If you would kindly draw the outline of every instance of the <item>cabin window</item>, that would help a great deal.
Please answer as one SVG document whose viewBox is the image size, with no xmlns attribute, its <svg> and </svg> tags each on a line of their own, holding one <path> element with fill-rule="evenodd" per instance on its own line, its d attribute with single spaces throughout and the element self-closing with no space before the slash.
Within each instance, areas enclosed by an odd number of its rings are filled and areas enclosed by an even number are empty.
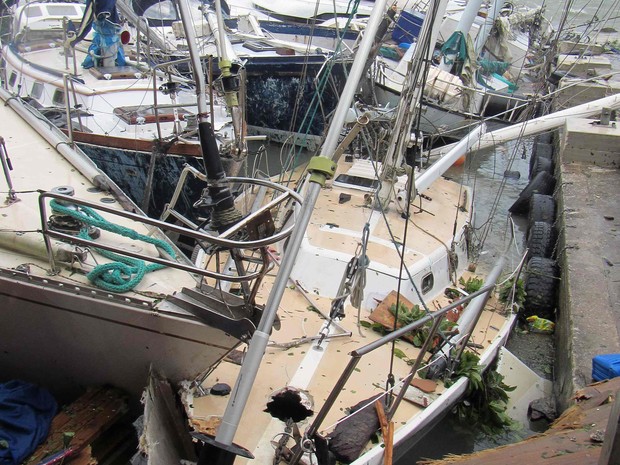
<svg viewBox="0 0 620 465">
<path fill-rule="evenodd" d="M 118 107 L 114 109 L 114 114 L 120 118 L 126 123 L 132 125 L 154 123 L 158 121 L 161 123 L 170 122 L 174 122 L 174 113 L 172 108 L 163 108 L 159 110 L 156 118 L 154 109 L 150 106 L 146 107 L 134 106 L 129 107 Z M 186 110 L 180 107 L 177 112 L 177 113 L 180 120 L 185 120 L 185 116 L 191 114 Z"/>
<path fill-rule="evenodd" d="M 433 288 L 434 284 L 434 277 L 432 273 L 432 272 L 426 275 L 422 278 L 421 287 L 421 292 L 424 294 L 429 292 Z"/>
<path fill-rule="evenodd" d="M 26 10 L 25 8 L 25 13 L 28 18 L 32 18 L 39 17 L 43 16 L 43 12 L 40 6 L 29 6 Z"/>
<path fill-rule="evenodd" d="M 258 52 L 259 52 L 273 51 L 277 49 L 272 45 L 268 43 L 259 41 L 247 41 L 243 43 L 244 47 L 249 49 L 250 50 Z"/>
<path fill-rule="evenodd" d="M 58 89 L 53 93 L 52 103 L 57 106 L 63 106 L 65 103 L 65 95 L 64 90 Z"/>
<path fill-rule="evenodd" d="M 75 17 L 80 15 L 80 10 L 75 5 L 50 4 L 46 5 L 49 16 L 62 17 Z"/>
<path fill-rule="evenodd" d="M 11 72 L 9 79 L 9 86 L 12 87 L 15 85 L 17 79 L 17 75 L 16 72 Z"/>
<path fill-rule="evenodd" d="M 34 82 L 32 87 L 30 96 L 35 99 L 40 99 L 43 94 L 44 85 L 40 82 Z"/>
<path fill-rule="evenodd" d="M 148 19 L 161 20 L 176 20 L 178 16 L 177 15 L 176 8 L 173 2 L 167 1 L 161 1 L 145 9 L 144 14 Z"/>
</svg>

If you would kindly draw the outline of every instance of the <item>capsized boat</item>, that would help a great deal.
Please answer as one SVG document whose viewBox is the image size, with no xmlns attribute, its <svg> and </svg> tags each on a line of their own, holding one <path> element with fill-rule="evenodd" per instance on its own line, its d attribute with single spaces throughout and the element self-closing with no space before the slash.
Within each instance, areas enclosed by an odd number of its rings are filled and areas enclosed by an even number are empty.
<svg viewBox="0 0 620 465">
<path fill-rule="evenodd" d="M 85 386 L 110 383 L 130 393 L 136 406 L 152 366 L 175 382 L 200 377 L 255 331 L 262 309 L 246 303 L 242 297 L 221 298 L 217 291 L 202 286 L 201 276 L 212 273 L 195 267 L 162 231 L 173 231 L 177 237 L 186 233 L 205 244 L 211 240 L 209 234 L 170 225 L 149 218 L 82 152 L 69 146 L 64 135 L 30 107 L 2 90 L 3 137 L 0 146 L 5 187 L 0 228 L 0 305 L 3 322 L 0 332 L 2 352 L 2 379 L 20 378 L 45 385 L 60 399 L 70 399 Z M 234 282 L 250 283 L 265 274 L 256 271 L 246 278 L 231 277 Z M 282 231 L 273 237 L 277 241 L 286 236 Z"/>
</svg>

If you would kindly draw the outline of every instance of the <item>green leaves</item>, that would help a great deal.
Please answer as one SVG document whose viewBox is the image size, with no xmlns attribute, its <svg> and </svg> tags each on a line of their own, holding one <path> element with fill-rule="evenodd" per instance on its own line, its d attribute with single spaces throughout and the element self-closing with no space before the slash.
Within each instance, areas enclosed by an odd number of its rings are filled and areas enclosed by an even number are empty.
<svg viewBox="0 0 620 465">
<path fill-rule="evenodd" d="M 504 384 L 502 375 L 492 370 L 482 371 L 482 367 L 478 365 L 479 357 L 470 352 L 463 352 L 460 362 L 454 374 L 453 380 L 465 375 L 469 381 L 466 397 L 456 407 L 456 417 L 459 422 L 478 428 L 486 435 L 496 435 L 514 427 L 515 423 L 506 413 L 507 403 L 509 398 L 508 393 L 516 388 Z"/>
<path fill-rule="evenodd" d="M 468 294 L 476 292 L 482 288 L 484 282 L 482 278 L 474 277 L 468 278 L 466 282 L 463 277 L 459 277 L 459 283 Z"/>
<path fill-rule="evenodd" d="M 515 278 L 513 277 L 502 285 L 499 291 L 499 298 L 501 302 L 506 303 L 514 302 L 515 310 L 516 312 L 520 308 L 522 308 L 525 301 L 526 294 L 523 280 L 519 279 L 515 285 Z"/>
<path fill-rule="evenodd" d="M 409 308 L 405 305 L 399 302 L 398 311 L 396 309 L 396 305 L 391 305 L 389 310 L 397 319 L 397 326 L 400 327 L 405 326 L 419 320 L 427 315 L 426 311 L 420 308 L 420 306 L 416 304 Z M 429 336 L 429 332 L 432 325 L 432 321 L 428 321 L 424 326 L 418 329 L 411 331 L 410 335 L 407 339 L 412 342 L 414 346 L 421 347 Z M 456 324 L 445 319 L 443 319 L 438 330 L 444 332 L 450 331 Z"/>
</svg>

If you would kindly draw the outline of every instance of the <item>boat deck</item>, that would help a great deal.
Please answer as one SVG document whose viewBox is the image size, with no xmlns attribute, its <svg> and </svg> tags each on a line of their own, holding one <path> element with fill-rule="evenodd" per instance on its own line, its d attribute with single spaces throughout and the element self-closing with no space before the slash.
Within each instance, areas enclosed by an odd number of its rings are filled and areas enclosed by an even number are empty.
<svg viewBox="0 0 620 465">
<path fill-rule="evenodd" d="M 74 190 L 76 198 L 123 210 L 121 204 L 109 193 L 97 189 L 92 182 L 74 167 L 9 107 L 0 105 L 0 115 L 3 125 L 0 131 L 13 169 L 9 172 L 18 201 L 6 203 L 7 187 L 3 189 L 4 199 L 0 219 L 0 246 L 3 250 L 0 266 L 5 269 L 27 264 L 30 268 L 29 274 L 50 279 L 50 265 L 41 228 L 41 218 L 39 206 L 39 191 L 49 191 L 60 186 L 70 186 Z M 167 268 L 147 274 L 135 290 L 127 293 L 126 297 L 152 302 L 179 289 L 179 285 L 194 287 L 196 282 L 191 274 L 171 268 Z M 90 271 L 95 264 L 110 261 L 91 250 L 81 270 L 76 266 L 62 266 L 52 279 L 76 286 L 91 286 L 84 273 Z M 140 243 L 103 230 L 100 240 L 134 252 L 155 256 L 159 255 L 155 247 L 144 242 Z M 150 231 L 144 226 L 119 217 L 103 216 L 115 224 L 132 228 L 145 235 Z M 84 162 L 95 173 L 97 168 L 85 158 Z M 48 205 L 47 212 L 51 212 Z"/>
<path fill-rule="evenodd" d="M 379 339 L 381 335 L 372 329 L 357 325 L 357 310 L 348 306 L 346 318 L 338 323 L 339 329 L 332 326 L 329 337 L 319 347 L 316 340 L 325 321 L 318 312 L 312 310 L 311 305 L 327 315 L 332 301 L 305 292 L 299 287 L 292 284 L 286 289 L 279 310 L 281 330 L 273 331 L 239 427 L 243 434 L 234 441 L 251 451 L 256 459 L 247 463 L 272 463 L 274 451 L 273 441 L 277 442 L 285 430 L 285 422 L 271 416 L 266 410 L 271 395 L 287 386 L 295 387 L 310 396 L 314 415 L 298 423 L 302 433 L 313 420 L 349 361 L 351 352 Z M 364 400 L 380 396 L 384 391 L 388 374 L 393 373 L 397 382 L 394 394 L 399 393 L 399 381 L 408 374 L 419 350 L 407 341 L 400 340 L 395 343 L 396 357 L 391 355 L 391 343 L 361 358 L 349 381 L 338 397 L 332 409 L 319 429 L 320 434 L 328 434 L 347 413 L 347 409 Z M 418 432 L 433 419 L 439 403 L 432 402 L 446 393 L 443 382 L 439 381 L 434 392 L 428 393 L 409 387 L 407 395 L 393 418 L 397 436 L 405 437 L 408 424 L 425 417 L 413 432 Z M 192 424 L 196 430 L 215 435 L 230 396 L 206 395 L 187 399 Z M 471 340 L 483 353 L 505 335 L 510 322 L 495 306 L 490 306 L 483 312 Z M 226 383 L 233 387 L 241 366 L 227 358 L 202 385 L 207 393 L 215 383 Z M 265 301 L 272 283 L 264 282 L 258 298 Z M 455 402 L 458 398 L 451 392 L 445 402 Z M 359 318 L 369 323 L 368 313 L 364 311 Z M 439 299 L 435 305 L 445 304 L 446 299 Z M 246 463 L 242 458 L 234 463 Z"/>
<path fill-rule="evenodd" d="M 45 386 L 62 402 L 75 398 L 85 386 L 109 384 L 119 387 L 131 395 L 133 407 L 137 407 L 151 367 L 161 371 L 174 382 L 198 376 L 238 344 L 238 339 L 214 325 L 208 325 L 192 312 L 173 303 L 171 296 L 186 288 L 195 289 L 196 279 L 190 272 L 170 266 L 147 273 L 132 289 L 121 292 L 93 285 L 87 276 L 96 266 L 111 263 L 97 250 L 97 245 L 112 246 L 121 253 L 128 252 L 153 257 L 161 256 L 154 245 L 102 230 L 94 246 L 77 246 L 69 241 L 50 238 L 50 247 L 54 253 L 56 269 L 52 270 L 44 238 L 39 202 L 40 193 L 61 186 L 74 188 L 76 199 L 108 207 L 112 211 L 123 210 L 119 198 L 97 188 L 92 179 L 106 179 L 86 156 L 72 151 L 59 142 L 58 146 L 68 158 L 73 155 L 72 163 L 23 120 L 9 105 L 21 106 L 18 101 L 9 101 L 7 105 L 0 105 L 1 131 L 12 168 L 10 173 L 15 199 L 10 199 L 5 175 L 2 179 L 4 201 L 0 209 L 0 313 L 3 323 L 0 327 L 1 379 L 24 379 Z M 106 212 L 100 212 L 101 216 L 114 225 L 131 229 L 144 236 L 151 232 L 163 240 L 162 233 L 143 224 Z M 46 224 L 50 214 L 49 199 L 45 199 L 47 213 L 42 217 Z M 131 279 L 140 276 L 132 270 Z M 126 198 L 122 205 L 131 205 Z"/>
</svg>

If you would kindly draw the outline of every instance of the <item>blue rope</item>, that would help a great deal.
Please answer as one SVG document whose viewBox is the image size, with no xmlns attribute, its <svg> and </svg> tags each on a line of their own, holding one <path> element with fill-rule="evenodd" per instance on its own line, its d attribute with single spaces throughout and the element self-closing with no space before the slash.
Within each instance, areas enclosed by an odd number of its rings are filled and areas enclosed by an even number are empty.
<svg viewBox="0 0 620 465">
<path fill-rule="evenodd" d="M 114 262 L 96 266 L 87 276 L 92 283 L 105 290 L 120 293 L 132 290 L 144 277 L 146 273 L 164 268 L 164 265 L 154 263 L 146 265 L 144 261 L 124 256 L 103 249 L 95 249 L 100 254 Z M 174 250 L 167 242 L 141 234 L 129 228 L 109 222 L 91 208 L 82 206 L 78 210 L 64 206 L 52 198 L 50 205 L 53 211 L 70 216 L 81 222 L 134 240 L 138 240 L 152 244 L 168 253 L 171 257 L 176 258 Z M 88 233 L 87 228 L 82 228 L 78 237 L 87 240 L 92 240 Z"/>
</svg>

